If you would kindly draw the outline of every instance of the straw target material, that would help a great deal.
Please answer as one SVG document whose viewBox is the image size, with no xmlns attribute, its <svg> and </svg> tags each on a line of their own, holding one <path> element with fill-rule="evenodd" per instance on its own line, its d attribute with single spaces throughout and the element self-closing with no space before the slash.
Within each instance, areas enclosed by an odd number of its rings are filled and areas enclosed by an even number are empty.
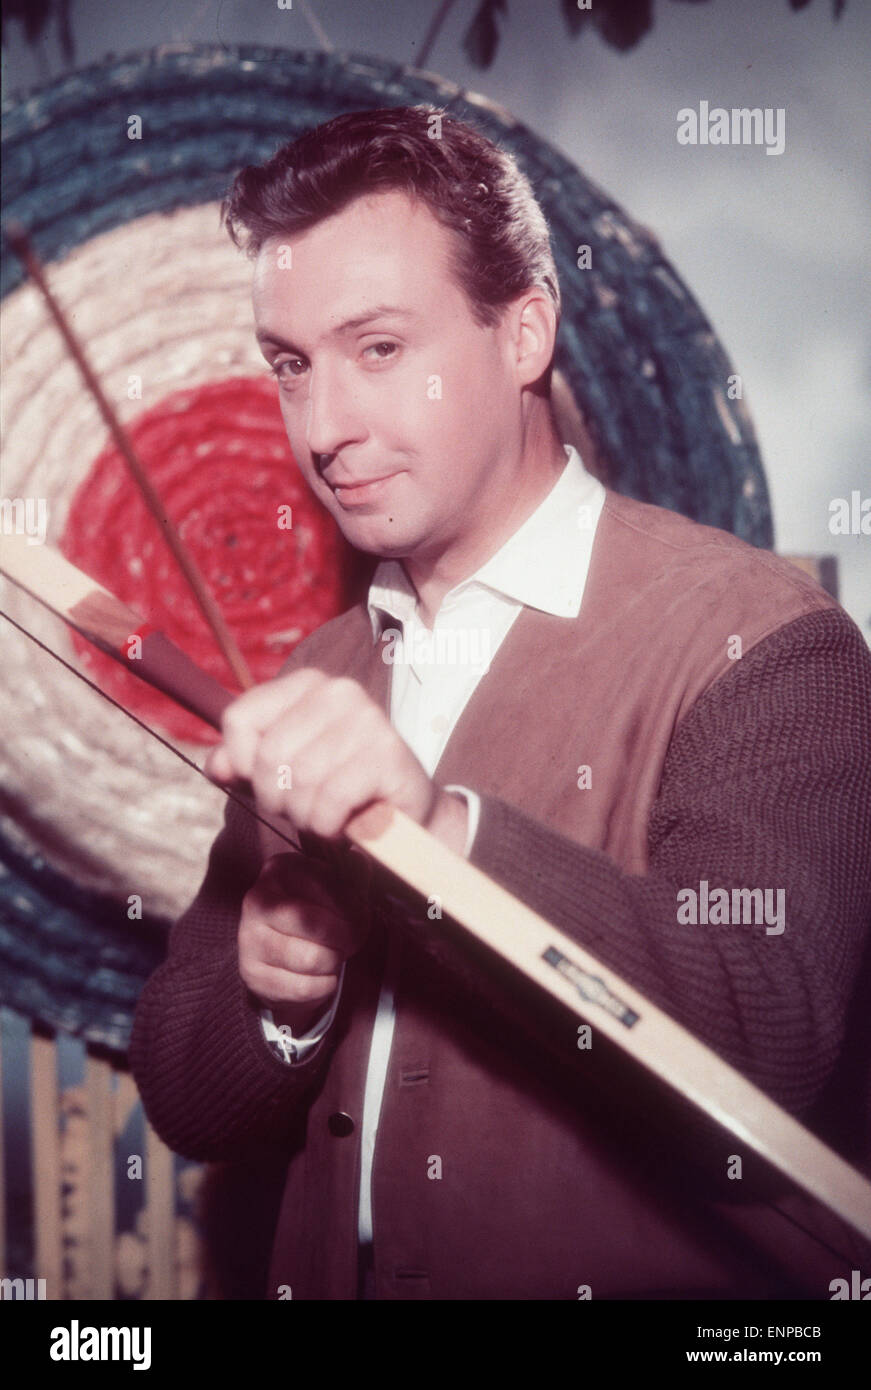
<svg viewBox="0 0 871 1390">
<path fill-rule="evenodd" d="M 51 269 L 52 283 L 116 408 L 142 449 L 153 480 L 208 578 L 259 680 L 273 676 L 296 641 L 342 608 L 345 546 L 331 519 L 313 502 L 290 454 L 272 383 L 252 340 L 249 264 L 216 229 L 216 210 L 210 205 L 146 217 L 88 242 Z M 195 892 L 224 798 L 17 632 L 4 629 L 5 682 L 17 735 L 0 749 L 0 766 L 18 827 L 65 872 L 101 892 L 141 895 L 146 911 L 174 917 Z M 11 294 L 4 307 L 3 367 L 4 493 L 46 499 L 47 541 L 190 649 L 217 678 L 232 686 L 231 677 L 113 445 L 107 449 L 99 415 L 32 285 Z M 211 733 L 84 643 L 5 580 L 3 604 L 13 617 L 144 718 L 179 739 L 212 739 Z M 279 507 L 290 508 L 291 529 L 279 529 Z"/>
<path fill-rule="evenodd" d="M 264 159 L 293 135 L 345 110 L 427 102 L 472 122 L 519 157 L 549 218 L 565 304 L 556 362 L 582 413 L 588 464 L 618 490 L 735 532 L 758 545 L 772 543 L 766 490 L 750 419 L 725 390 L 731 367 L 703 315 L 652 237 L 549 145 L 488 101 L 432 76 L 371 58 L 204 45 L 167 47 L 101 63 L 63 78 L 4 110 L 5 215 L 25 225 L 115 407 L 141 444 L 183 534 L 200 559 L 258 680 L 273 672 L 296 640 L 344 605 L 347 558 L 336 532 L 307 503 L 252 333 L 249 264 L 219 227 L 218 204 L 237 168 Z M 18 633 L 4 628 L 4 679 L 13 733 L 0 755 L 6 794 L 0 828 L 7 850 L 0 885 L 0 959 L 7 981 L 1 1001 L 123 1047 L 142 966 L 143 925 L 127 915 L 129 895 L 140 896 L 146 923 L 174 917 L 194 895 L 224 798 Z M 104 428 L 35 291 L 3 248 L 4 496 L 44 498 L 48 513 L 47 539 L 135 607 L 147 609 L 222 680 L 230 680 L 133 496 Z M 63 914 L 65 948 L 94 952 L 90 913 L 115 923 L 116 1002 L 78 973 L 61 1011 L 58 959 L 50 942 L 42 985 L 34 991 L 35 952 L 17 949 L 23 935 L 31 948 L 51 910 L 32 910 L 40 886 Z M 55 619 L 3 581 L 1 605 L 56 651 L 102 681 L 112 679 Z M 200 730 L 144 695 L 115 692 L 194 751 Z M 293 508 L 293 529 L 282 533 L 271 523 L 281 503 Z M 581 244 L 591 247 L 591 269 L 576 264 Z"/>
</svg>

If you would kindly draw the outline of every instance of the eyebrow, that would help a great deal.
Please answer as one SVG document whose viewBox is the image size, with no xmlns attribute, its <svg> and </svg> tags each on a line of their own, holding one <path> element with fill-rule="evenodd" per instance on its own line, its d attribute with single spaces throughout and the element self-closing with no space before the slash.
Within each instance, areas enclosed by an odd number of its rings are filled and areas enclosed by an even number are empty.
<svg viewBox="0 0 871 1390">
<path fill-rule="evenodd" d="M 379 319 L 388 317 L 415 320 L 419 319 L 419 315 L 413 311 L 396 306 L 380 305 L 357 316 L 347 319 L 330 331 L 330 336 L 340 336 Z M 266 327 L 255 333 L 257 341 L 262 345 L 267 342 L 285 350 L 297 352 L 301 351 L 295 345 Z"/>
</svg>

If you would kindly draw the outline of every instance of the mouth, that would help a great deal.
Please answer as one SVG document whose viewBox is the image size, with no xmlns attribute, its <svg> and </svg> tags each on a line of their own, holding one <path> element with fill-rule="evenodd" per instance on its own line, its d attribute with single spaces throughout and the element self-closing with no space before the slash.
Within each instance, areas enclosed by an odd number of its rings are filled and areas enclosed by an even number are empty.
<svg viewBox="0 0 871 1390">
<path fill-rule="evenodd" d="M 337 499 L 341 505 L 355 505 L 377 499 L 388 483 L 397 475 L 393 474 L 364 481 L 345 484 L 329 484 Z"/>
</svg>

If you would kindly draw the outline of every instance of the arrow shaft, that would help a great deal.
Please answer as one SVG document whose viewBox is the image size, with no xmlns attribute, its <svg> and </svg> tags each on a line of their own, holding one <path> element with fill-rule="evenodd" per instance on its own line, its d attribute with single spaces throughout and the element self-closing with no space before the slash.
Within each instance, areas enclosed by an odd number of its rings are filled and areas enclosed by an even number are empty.
<svg viewBox="0 0 871 1390">
<path fill-rule="evenodd" d="M 42 296 L 71 356 L 75 362 L 92 397 L 151 514 L 156 521 L 218 645 L 243 690 L 251 688 L 253 681 L 243 656 L 200 570 L 181 538 L 116 412 L 106 396 L 60 304 L 49 285 L 42 266 L 22 228 L 14 226 L 6 228 L 7 238 Z"/>
</svg>

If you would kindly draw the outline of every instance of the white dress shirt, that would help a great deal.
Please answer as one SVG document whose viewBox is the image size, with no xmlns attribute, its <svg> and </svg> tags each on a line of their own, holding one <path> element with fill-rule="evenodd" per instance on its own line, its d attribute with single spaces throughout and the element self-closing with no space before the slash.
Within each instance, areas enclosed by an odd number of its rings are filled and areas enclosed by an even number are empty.
<svg viewBox="0 0 871 1390">
<path fill-rule="evenodd" d="M 563 617 L 577 617 L 587 578 L 594 537 L 605 496 L 605 488 L 586 471 L 574 446 L 566 445 L 567 467 L 535 511 L 486 563 L 445 595 L 430 631 L 419 621 L 415 591 L 400 562 L 386 559 L 376 569 L 367 598 L 374 641 L 383 643 L 382 657 L 393 667 L 390 689 L 390 721 L 432 777 L 446 744 L 466 704 L 524 605 Z M 361 1243 L 373 1241 L 371 1182 L 376 1137 L 394 1029 L 394 996 L 401 946 L 395 935 L 390 942 L 370 1047 L 362 1119 L 361 1176 L 358 1230 Z M 344 965 L 330 1010 L 305 1034 L 296 1040 L 288 1027 L 276 1028 L 271 1011 L 262 1011 L 263 1033 L 281 1059 L 290 1064 L 321 1041 L 332 1022 L 341 995 Z M 468 857 L 474 841 L 480 809 L 479 797 L 471 790 L 453 785 L 444 789 L 464 796 L 470 814 L 464 854 Z"/>
</svg>

